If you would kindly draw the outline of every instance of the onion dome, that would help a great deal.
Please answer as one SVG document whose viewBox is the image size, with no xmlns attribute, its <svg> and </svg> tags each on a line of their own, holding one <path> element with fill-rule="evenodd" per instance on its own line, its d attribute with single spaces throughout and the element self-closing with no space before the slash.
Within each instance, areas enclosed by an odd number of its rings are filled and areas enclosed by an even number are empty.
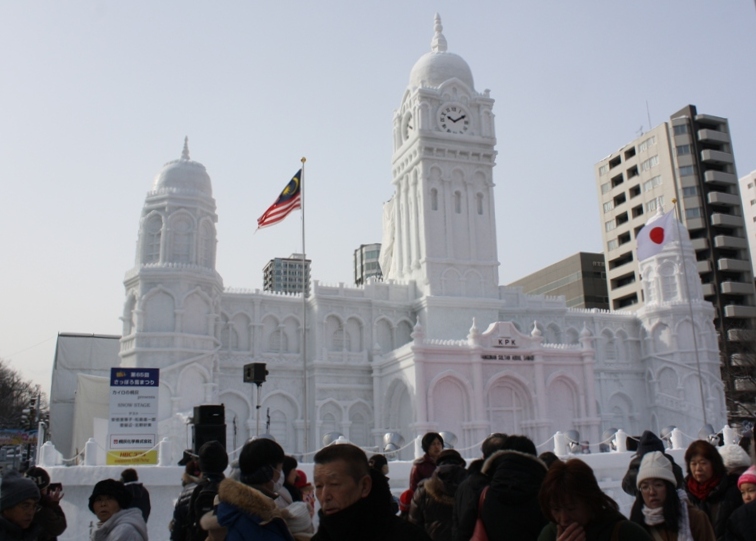
<svg viewBox="0 0 756 541">
<path fill-rule="evenodd" d="M 181 158 L 167 163 L 154 179 L 153 187 L 153 191 L 164 190 L 186 192 L 197 192 L 203 195 L 212 196 L 212 190 L 211 181 L 204 165 L 191 160 L 189 156 L 188 143 L 188 137 L 185 137 L 184 146 Z"/>
<path fill-rule="evenodd" d="M 437 87 L 449 79 L 456 78 L 460 80 L 473 91 L 474 85 L 472 73 L 466 61 L 458 55 L 448 52 L 446 39 L 442 33 L 443 28 L 440 16 L 435 14 L 434 35 L 431 44 L 431 52 L 425 54 L 413 66 L 410 76 L 410 87 Z"/>
</svg>

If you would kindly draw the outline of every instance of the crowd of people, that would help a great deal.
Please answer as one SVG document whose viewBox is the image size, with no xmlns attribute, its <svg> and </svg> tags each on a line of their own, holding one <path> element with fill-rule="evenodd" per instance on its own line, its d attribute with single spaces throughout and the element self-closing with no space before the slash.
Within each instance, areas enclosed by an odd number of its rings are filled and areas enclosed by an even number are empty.
<svg viewBox="0 0 756 541">
<path fill-rule="evenodd" d="M 635 499 L 628 517 L 620 513 L 618 504 L 601 489 L 592 468 L 578 458 L 560 459 L 551 452 L 538 455 L 535 444 L 524 435 L 491 434 L 481 445 L 482 457 L 469 463 L 454 449 L 445 449 L 442 436 L 431 432 L 422 437 L 423 456 L 413 463 L 407 490 L 397 499 L 389 489 L 389 463 L 383 455 L 370 455 L 352 444 L 332 444 L 314 454 L 313 483 L 276 441 L 262 438 L 249 441 L 242 449 L 238 460 L 231 464 L 225 449 L 218 441 L 204 443 L 196 455 L 184 452 L 182 484 L 168 529 L 171 541 L 354 541 L 471 541 L 508 539 L 520 541 L 756 541 L 756 468 L 747 438 L 741 444 L 714 445 L 705 439 L 692 442 L 684 456 L 684 470 L 666 450 L 663 442 L 651 432 L 644 432 L 622 482 L 622 489 Z M 0 540 L 53 541 L 66 530 L 66 518 L 60 504 L 63 493 L 43 468 L 33 467 L 24 473 L 6 472 L 0 485 Z M 89 509 L 97 519 L 90 537 L 94 541 L 148 541 L 147 524 L 151 509 L 149 493 L 133 469 L 125 469 L 119 480 L 105 479 L 96 483 L 89 498 Z M 316 499 L 320 509 L 315 522 Z"/>
</svg>

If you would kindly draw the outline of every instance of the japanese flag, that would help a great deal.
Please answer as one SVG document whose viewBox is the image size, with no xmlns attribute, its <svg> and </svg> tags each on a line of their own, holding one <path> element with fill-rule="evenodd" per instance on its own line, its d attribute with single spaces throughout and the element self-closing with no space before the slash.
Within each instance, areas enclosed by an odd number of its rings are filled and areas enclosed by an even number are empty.
<svg viewBox="0 0 756 541">
<path fill-rule="evenodd" d="M 669 241 L 679 240 L 678 225 L 674 216 L 674 210 L 662 215 L 652 218 L 639 232 L 637 236 L 637 255 L 638 261 L 642 261 L 651 257 L 659 253 Z"/>
</svg>

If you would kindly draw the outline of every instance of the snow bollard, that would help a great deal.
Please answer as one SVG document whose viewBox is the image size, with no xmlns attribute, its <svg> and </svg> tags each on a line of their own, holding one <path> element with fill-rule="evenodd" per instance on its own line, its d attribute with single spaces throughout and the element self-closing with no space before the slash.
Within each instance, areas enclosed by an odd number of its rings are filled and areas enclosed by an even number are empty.
<svg viewBox="0 0 756 541">
<path fill-rule="evenodd" d="M 672 429 L 671 436 L 670 436 L 672 444 L 672 449 L 683 449 L 683 434 L 678 428 Z"/>
<path fill-rule="evenodd" d="M 558 430 L 554 436 L 554 453 L 559 457 L 563 457 L 569 454 L 566 434 L 559 432 Z"/>
<path fill-rule="evenodd" d="M 617 452 L 627 452 L 627 435 L 622 429 L 618 429 L 615 435 L 616 442 Z"/>
<path fill-rule="evenodd" d="M 84 454 L 84 466 L 97 466 L 97 443 L 93 438 L 89 438 L 85 445 Z"/>
<path fill-rule="evenodd" d="M 724 445 L 736 443 L 735 439 L 736 431 L 728 425 L 725 425 L 722 430 L 723 438 L 723 443 Z"/>
<path fill-rule="evenodd" d="M 172 446 L 170 441 L 168 438 L 164 438 L 159 442 L 158 456 L 159 454 L 158 462 L 158 466 L 169 466 L 172 452 Z"/>
</svg>

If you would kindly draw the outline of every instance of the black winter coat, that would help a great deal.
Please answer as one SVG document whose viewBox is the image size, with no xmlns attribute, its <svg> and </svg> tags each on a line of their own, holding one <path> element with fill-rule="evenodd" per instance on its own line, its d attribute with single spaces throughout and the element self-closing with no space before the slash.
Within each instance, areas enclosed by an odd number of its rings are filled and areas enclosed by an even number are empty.
<svg viewBox="0 0 756 541">
<path fill-rule="evenodd" d="M 189 532 L 192 526 L 192 520 L 190 514 L 190 506 L 192 494 L 198 483 L 199 478 L 192 478 L 185 473 L 181 481 L 185 481 L 182 491 L 177 500 L 174 508 L 173 517 L 170 527 L 171 531 L 170 538 L 171 541 L 187 541 L 189 538 Z"/>
<path fill-rule="evenodd" d="M 538 498 L 540 488 L 547 471 L 546 465 L 535 456 L 512 450 L 502 450 L 494 453 L 485 463 L 482 471 L 491 477 L 491 482 L 483 504 L 481 516 L 489 539 L 515 539 L 519 541 L 535 541 L 548 521 L 542 514 Z"/>
<path fill-rule="evenodd" d="M 737 485 L 738 475 L 725 475 L 718 485 L 711 491 L 706 499 L 701 501 L 687 489 L 687 482 L 690 476 L 687 476 L 685 485 L 689 500 L 691 504 L 705 512 L 711 521 L 717 540 L 724 541 L 727 528 L 727 522 L 731 514 L 744 503 Z"/>
<path fill-rule="evenodd" d="M 454 496 L 461 482 L 467 477 L 468 473 L 463 466 L 452 464 L 443 464 L 435 470 L 431 478 L 421 481 L 413 496 L 409 514 L 409 521 L 424 529 L 433 541 L 452 541 L 452 512 L 455 501 Z"/>
<path fill-rule="evenodd" d="M 319 511 L 320 524 L 317 533 L 313 536 L 312 541 L 431 541 L 426 533 L 415 525 L 391 513 L 390 500 L 390 492 L 387 479 L 378 472 L 371 471 L 372 485 L 371 491 L 367 497 L 360 500 L 356 503 L 332 515 L 326 515 Z"/>
<path fill-rule="evenodd" d="M 125 487 L 132 497 L 130 507 L 134 508 L 135 507 L 141 510 L 143 518 L 146 524 L 151 511 L 151 504 L 148 490 L 140 483 L 135 481 L 133 482 L 125 483 Z"/>
<path fill-rule="evenodd" d="M 478 513 L 478 504 L 481 492 L 490 482 L 490 478 L 480 471 L 484 463 L 484 459 L 478 459 L 470 464 L 468 468 L 468 477 L 460 483 L 455 495 L 455 504 L 453 509 L 452 528 L 452 541 L 469 541 L 473 534 Z"/>
<path fill-rule="evenodd" d="M 727 529 L 725 537 L 726 541 L 749 541 L 756 540 L 756 500 L 744 505 L 734 511 L 730 516 L 727 522 Z"/>
</svg>

